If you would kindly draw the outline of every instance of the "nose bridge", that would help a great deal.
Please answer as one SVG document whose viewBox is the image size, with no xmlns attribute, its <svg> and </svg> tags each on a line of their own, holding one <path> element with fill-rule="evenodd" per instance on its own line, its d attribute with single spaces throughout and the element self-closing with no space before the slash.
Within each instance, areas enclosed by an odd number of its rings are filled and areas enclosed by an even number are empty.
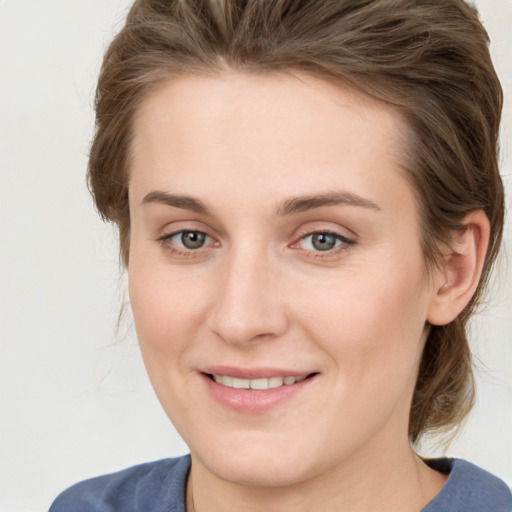
<svg viewBox="0 0 512 512">
<path fill-rule="evenodd" d="M 281 334 L 286 328 L 286 316 L 283 305 L 278 293 L 279 276 L 278 271 L 272 263 L 265 250 L 260 246 L 256 251 L 253 243 L 243 246 L 233 247 L 224 261 L 217 281 L 216 300 L 210 316 L 210 328 L 227 343 L 244 343 L 256 338 L 271 337 Z"/>
</svg>

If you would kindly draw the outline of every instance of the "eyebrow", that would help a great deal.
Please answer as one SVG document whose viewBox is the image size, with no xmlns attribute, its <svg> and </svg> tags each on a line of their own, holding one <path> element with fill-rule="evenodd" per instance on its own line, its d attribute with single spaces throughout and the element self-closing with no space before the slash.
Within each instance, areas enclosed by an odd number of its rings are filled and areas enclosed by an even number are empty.
<svg viewBox="0 0 512 512">
<path fill-rule="evenodd" d="M 285 200 L 277 207 L 276 212 L 277 216 L 286 216 L 305 211 L 326 206 L 346 205 L 366 208 L 378 211 L 382 209 L 374 202 L 358 195 L 347 191 L 330 191 L 324 193 L 292 197 Z M 167 192 L 155 190 L 147 194 L 142 201 L 142 205 L 149 204 L 162 204 L 173 207 L 187 210 L 207 215 L 212 215 L 210 211 L 203 202 L 190 196 L 171 194 Z"/>
<path fill-rule="evenodd" d="M 378 211 L 382 210 L 376 203 L 370 200 L 353 193 L 346 191 L 330 191 L 322 193 L 289 198 L 280 205 L 277 210 L 277 215 L 284 216 L 326 206 L 346 205 L 366 208 Z"/>
<path fill-rule="evenodd" d="M 142 202 L 143 205 L 148 204 L 153 204 L 155 203 L 183 209 L 207 215 L 211 215 L 211 213 L 203 202 L 195 198 L 189 196 L 177 195 L 161 191 L 152 191 L 145 196 Z"/>
</svg>

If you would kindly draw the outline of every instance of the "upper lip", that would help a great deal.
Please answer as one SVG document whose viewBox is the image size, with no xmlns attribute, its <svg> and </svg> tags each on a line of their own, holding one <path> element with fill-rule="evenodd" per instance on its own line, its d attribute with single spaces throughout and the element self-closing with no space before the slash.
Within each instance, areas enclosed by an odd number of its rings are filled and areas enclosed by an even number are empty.
<svg viewBox="0 0 512 512">
<path fill-rule="evenodd" d="M 217 366 L 210 366 L 202 369 L 201 372 L 206 374 L 228 376 L 244 379 L 256 379 L 276 377 L 284 377 L 288 376 L 297 377 L 306 376 L 316 372 L 308 371 L 300 371 L 288 369 L 274 368 L 267 367 L 249 368 L 215 365 Z"/>
</svg>

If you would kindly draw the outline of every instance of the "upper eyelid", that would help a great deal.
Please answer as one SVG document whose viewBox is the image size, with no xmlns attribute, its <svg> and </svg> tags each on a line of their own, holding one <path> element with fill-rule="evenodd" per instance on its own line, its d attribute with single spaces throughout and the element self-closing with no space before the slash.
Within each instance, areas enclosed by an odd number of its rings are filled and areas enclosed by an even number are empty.
<svg viewBox="0 0 512 512">
<path fill-rule="evenodd" d="M 158 237 L 158 239 L 162 239 L 171 238 L 175 236 L 180 233 L 189 232 L 195 232 L 203 234 L 211 238 L 212 238 L 206 231 L 198 229 L 188 229 L 184 228 L 186 229 L 179 229 L 171 231 L 167 233 L 165 233 Z"/>
<path fill-rule="evenodd" d="M 299 230 L 298 231 L 295 236 L 295 243 L 307 237 L 315 234 L 322 233 L 329 234 L 337 237 L 342 240 L 353 243 L 357 242 L 357 236 L 353 233 L 343 233 L 338 230 L 331 228 L 312 228 L 303 231 Z"/>
<path fill-rule="evenodd" d="M 334 230 L 327 229 L 321 230 L 323 229 L 316 229 L 318 230 L 309 231 L 304 234 L 300 236 L 301 239 L 316 234 L 327 234 L 332 235 L 338 237 L 342 239 L 348 239 L 352 238 L 348 236 L 338 232 Z"/>
<path fill-rule="evenodd" d="M 213 239 L 217 238 L 211 234 L 212 230 L 204 227 L 201 222 L 201 226 L 197 226 L 195 221 L 192 225 L 188 222 L 183 222 L 179 221 L 167 224 L 163 227 L 158 229 L 159 234 L 155 237 L 158 239 L 169 238 L 179 233 L 186 232 L 196 232 L 204 234 L 208 236 Z M 174 224 L 177 224 L 177 227 L 173 227 Z"/>
<path fill-rule="evenodd" d="M 316 219 L 306 220 L 300 224 L 300 225 L 294 232 L 296 236 L 305 236 L 314 233 L 323 233 L 327 232 L 344 237 L 356 239 L 357 235 L 356 232 L 338 219 L 324 219 L 318 218 Z"/>
<path fill-rule="evenodd" d="M 162 241 L 169 240 L 178 235 L 181 233 L 190 232 L 195 232 L 203 234 L 208 238 L 214 241 L 215 243 L 216 239 L 207 232 L 205 230 L 195 229 L 179 229 L 162 235 L 157 238 L 157 241 Z"/>
<path fill-rule="evenodd" d="M 347 245 L 347 246 L 355 244 L 356 240 L 353 239 L 339 233 L 334 232 L 325 230 L 324 231 L 320 230 L 321 231 L 315 231 L 311 232 L 299 237 L 296 241 L 291 244 L 292 246 L 297 244 L 301 241 L 316 234 L 327 234 L 333 236 L 339 240 L 343 244 Z M 324 252 L 332 251 L 336 249 L 336 246 L 331 249 Z M 309 250 L 308 248 L 303 250 Z M 312 251 L 315 252 L 317 251 Z"/>
</svg>

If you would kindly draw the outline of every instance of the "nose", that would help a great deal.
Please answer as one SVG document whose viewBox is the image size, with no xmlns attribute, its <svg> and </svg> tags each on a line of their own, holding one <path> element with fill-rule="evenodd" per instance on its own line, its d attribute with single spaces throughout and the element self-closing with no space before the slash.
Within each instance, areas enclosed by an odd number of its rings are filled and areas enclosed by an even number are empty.
<svg viewBox="0 0 512 512">
<path fill-rule="evenodd" d="M 282 278 L 278 266 L 270 264 L 263 254 L 256 255 L 252 250 L 244 251 L 240 250 L 233 254 L 224 261 L 215 281 L 214 303 L 210 311 L 208 320 L 210 329 L 226 343 L 239 345 L 258 340 L 266 340 L 278 337 L 286 331 L 288 323 L 285 307 L 279 284 Z"/>
</svg>

